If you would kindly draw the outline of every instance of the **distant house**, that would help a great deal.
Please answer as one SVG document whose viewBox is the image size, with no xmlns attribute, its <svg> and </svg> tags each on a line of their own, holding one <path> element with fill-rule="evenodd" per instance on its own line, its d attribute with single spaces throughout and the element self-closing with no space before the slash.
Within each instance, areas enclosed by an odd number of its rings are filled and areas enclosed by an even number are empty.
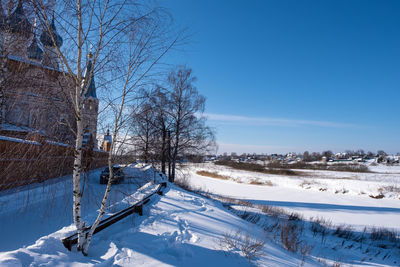
<svg viewBox="0 0 400 267">
<path fill-rule="evenodd" d="M 104 135 L 104 139 L 101 147 L 102 150 L 109 152 L 111 151 L 112 137 L 110 134 L 109 130 L 108 129 L 106 135 Z"/>
</svg>

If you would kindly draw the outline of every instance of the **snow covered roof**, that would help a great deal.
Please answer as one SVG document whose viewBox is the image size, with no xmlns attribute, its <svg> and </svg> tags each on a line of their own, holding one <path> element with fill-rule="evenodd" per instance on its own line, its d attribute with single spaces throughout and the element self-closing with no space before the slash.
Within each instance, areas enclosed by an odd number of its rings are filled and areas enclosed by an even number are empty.
<svg viewBox="0 0 400 267">
<path fill-rule="evenodd" d="M 34 129 L 24 126 L 18 126 L 13 124 L 7 123 L 2 123 L 0 129 L 2 130 L 18 132 L 26 132 L 39 133 L 45 135 L 46 135 L 46 131 L 44 130 L 38 130 Z"/>
<path fill-rule="evenodd" d="M 55 145 L 66 147 L 70 146 L 70 145 L 63 143 L 50 140 L 46 140 L 46 143 L 50 144 Z"/>
<path fill-rule="evenodd" d="M 42 145 L 39 142 L 28 140 L 21 139 L 12 137 L 4 136 L 0 135 L 0 140 L 15 142 L 20 143 L 25 143 L 37 145 Z"/>
<path fill-rule="evenodd" d="M 2 123 L 1 128 L 2 130 L 13 131 L 20 132 L 24 132 L 33 131 L 33 129 L 27 127 L 21 126 L 17 126 L 12 124 L 6 123 Z"/>
<path fill-rule="evenodd" d="M 31 60 L 24 59 L 20 57 L 13 55 L 8 55 L 7 58 L 8 58 L 15 61 L 22 62 L 28 64 L 33 65 L 46 69 L 54 71 L 61 73 L 63 72 L 58 69 L 54 68 L 53 68 L 42 64 Z M 0 57 L 3 57 L 3 55 L 0 55 Z"/>
</svg>

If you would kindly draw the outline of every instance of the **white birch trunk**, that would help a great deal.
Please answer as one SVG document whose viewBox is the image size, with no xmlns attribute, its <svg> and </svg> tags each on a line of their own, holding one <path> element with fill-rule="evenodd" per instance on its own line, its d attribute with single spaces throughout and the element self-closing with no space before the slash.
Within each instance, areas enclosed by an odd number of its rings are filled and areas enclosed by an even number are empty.
<svg viewBox="0 0 400 267">
<path fill-rule="evenodd" d="M 82 117 L 79 111 L 77 122 L 77 132 L 74 155 L 73 182 L 73 213 L 74 223 L 77 229 L 78 237 L 78 250 L 81 250 L 83 245 L 85 241 L 84 231 L 85 225 L 81 217 L 81 202 L 82 198 L 81 185 L 82 156 L 83 127 Z"/>
<path fill-rule="evenodd" d="M 114 128 L 110 151 L 108 157 L 109 177 L 106 190 L 104 194 L 99 213 L 89 232 L 86 237 L 85 243 L 83 244 L 82 251 L 83 255 L 87 256 L 87 252 L 94 232 L 101 220 L 101 219 L 105 212 L 105 208 L 109 193 L 111 189 L 111 183 L 113 179 L 113 164 L 112 159 L 116 138 L 118 131 L 118 126 L 120 122 L 124 108 L 125 103 L 127 86 L 130 75 L 131 68 L 128 68 L 128 73 L 125 82 L 123 90 L 122 98 L 118 114 L 114 122 Z"/>
<path fill-rule="evenodd" d="M 105 193 L 102 200 L 100 209 L 97 217 L 86 237 L 85 243 L 83 244 L 82 253 L 86 256 L 93 235 L 95 230 L 100 222 L 102 217 L 104 214 L 106 205 L 110 190 L 111 190 L 111 183 L 113 179 L 112 156 L 113 147 L 114 141 L 112 141 L 108 159 L 109 177 Z M 112 140 L 115 140 L 116 134 L 114 134 Z"/>
</svg>

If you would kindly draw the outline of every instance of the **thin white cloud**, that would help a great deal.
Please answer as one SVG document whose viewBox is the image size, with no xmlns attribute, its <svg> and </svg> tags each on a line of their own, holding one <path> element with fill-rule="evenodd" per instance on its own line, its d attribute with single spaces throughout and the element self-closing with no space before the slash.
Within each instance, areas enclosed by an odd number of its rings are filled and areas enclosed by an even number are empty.
<svg viewBox="0 0 400 267">
<path fill-rule="evenodd" d="M 235 152 L 240 154 L 243 153 L 285 153 L 291 151 L 295 151 L 296 149 L 295 147 L 285 146 L 267 145 L 263 145 L 241 144 L 234 144 L 228 143 L 218 142 L 218 154 L 226 152 L 228 153 Z"/>
<path fill-rule="evenodd" d="M 260 125 L 283 126 L 289 127 L 304 126 L 317 126 L 321 127 L 344 128 L 348 128 L 357 127 L 357 125 L 348 123 L 333 122 L 329 121 L 302 120 L 294 119 L 279 118 L 259 117 L 254 117 L 231 115 L 225 114 L 203 113 L 202 115 L 206 117 L 208 120 L 236 124 L 243 124 Z"/>
</svg>

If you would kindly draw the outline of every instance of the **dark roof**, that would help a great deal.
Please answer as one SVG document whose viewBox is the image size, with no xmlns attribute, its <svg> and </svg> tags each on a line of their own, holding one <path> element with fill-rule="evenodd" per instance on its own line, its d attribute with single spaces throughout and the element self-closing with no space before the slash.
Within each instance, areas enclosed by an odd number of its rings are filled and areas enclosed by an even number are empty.
<svg viewBox="0 0 400 267">
<path fill-rule="evenodd" d="M 84 76 L 84 82 L 85 80 L 84 87 L 85 89 L 87 85 L 88 86 L 88 87 L 87 91 L 85 95 L 86 97 L 90 97 L 97 98 L 96 94 L 96 90 L 94 76 L 94 72 L 92 73 L 92 77 L 90 77 L 90 81 L 89 78 L 90 72 L 91 72 L 93 67 L 92 58 L 91 60 L 92 56 L 90 53 Z M 88 83 L 88 79 L 89 81 L 89 85 L 86 84 Z"/>
<path fill-rule="evenodd" d="M 32 42 L 31 44 L 27 49 L 28 58 L 31 59 L 40 61 L 41 59 L 42 61 L 43 51 L 39 46 L 36 37 L 34 37 Z"/>
<path fill-rule="evenodd" d="M 9 17 L 9 27 L 11 32 L 15 33 L 19 33 L 24 35 L 28 37 L 31 35 L 32 31 L 32 26 L 31 24 L 25 15 L 24 12 L 21 0 L 19 0 L 17 8 L 14 11 Z"/>
<path fill-rule="evenodd" d="M 41 43 L 45 46 L 53 47 L 58 46 L 56 47 L 61 47 L 63 43 L 63 41 L 62 37 L 58 34 L 56 29 L 55 24 L 54 15 L 51 22 L 50 29 L 51 33 L 47 30 L 43 31 L 40 37 L 40 39 Z M 52 38 L 51 38 L 51 34 L 53 35 L 54 39 L 56 43 L 54 45 Z"/>
</svg>

